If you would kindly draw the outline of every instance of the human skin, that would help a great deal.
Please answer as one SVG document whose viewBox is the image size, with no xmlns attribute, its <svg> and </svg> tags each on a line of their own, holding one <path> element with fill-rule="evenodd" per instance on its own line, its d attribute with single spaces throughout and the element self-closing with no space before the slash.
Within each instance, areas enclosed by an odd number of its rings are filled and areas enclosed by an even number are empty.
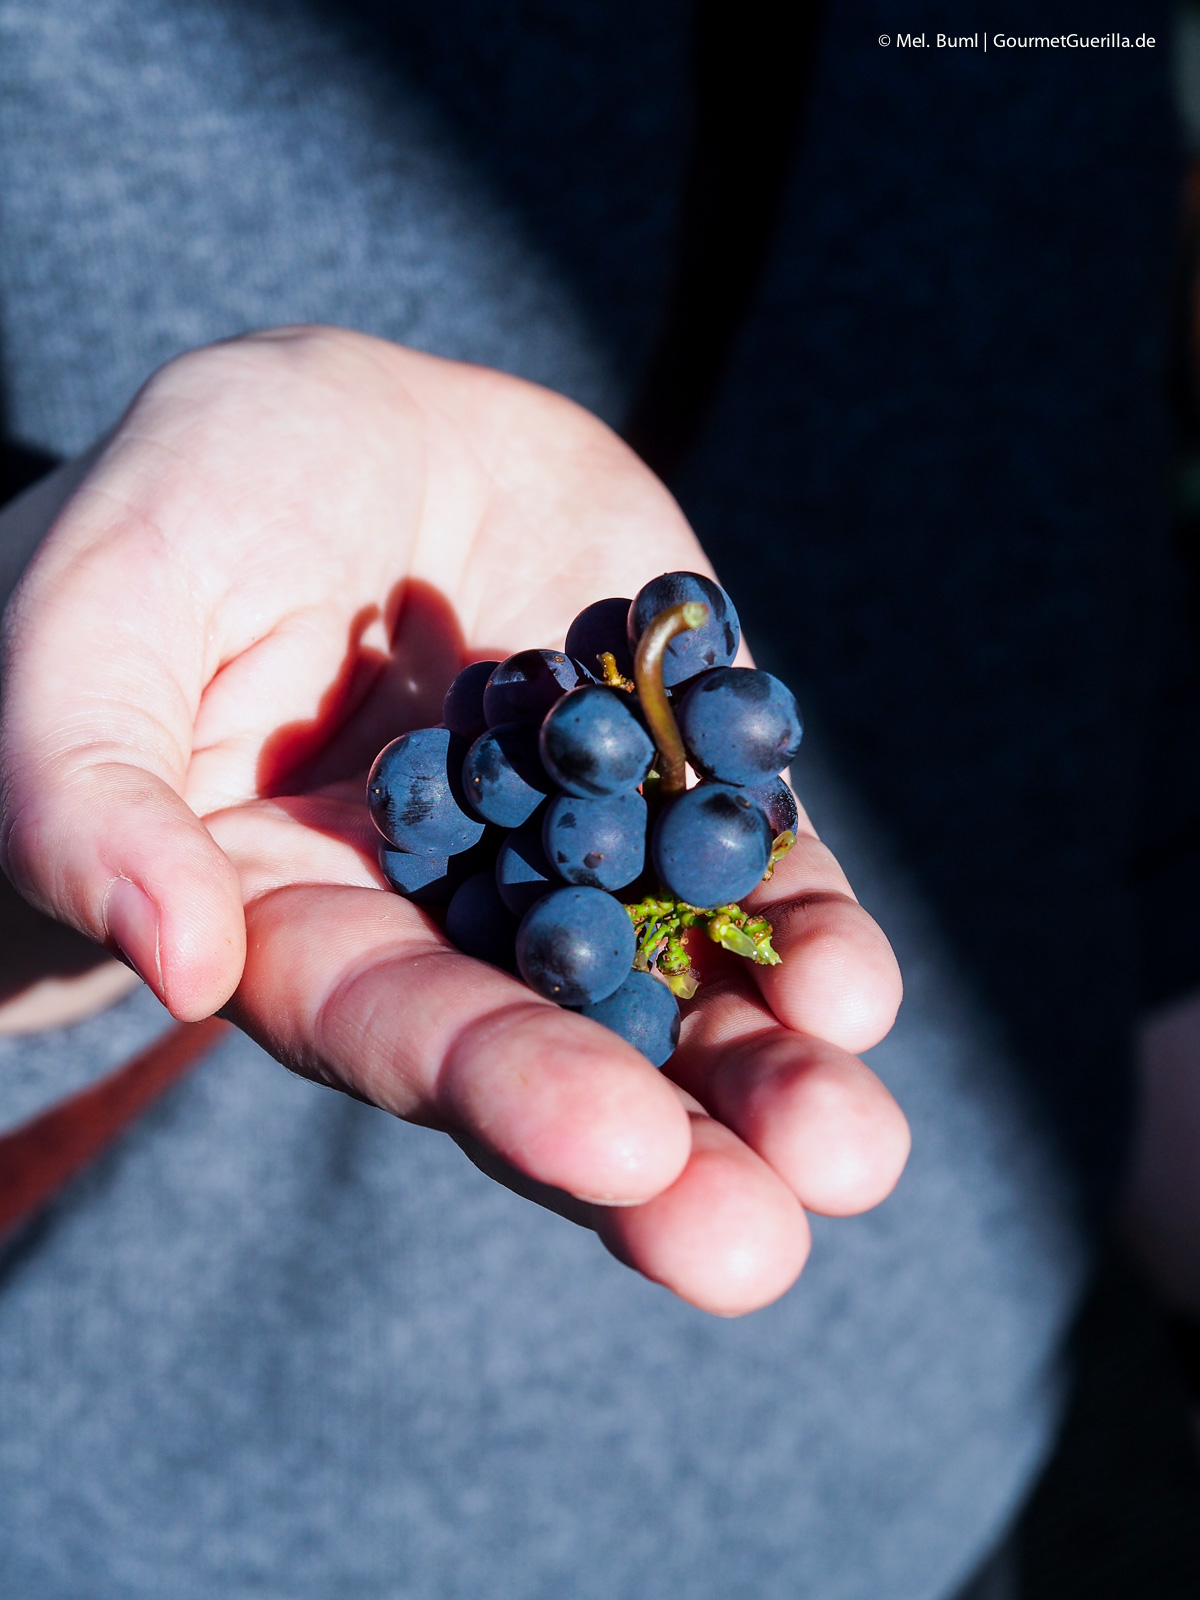
<svg viewBox="0 0 1200 1600">
<path fill-rule="evenodd" d="M 752 901 L 773 919 L 783 966 L 763 970 L 705 950 L 709 973 L 665 1075 L 603 1027 L 545 1002 L 511 977 L 453 951 L 430 916 L 384 889 L 363 800 L 363 774 L 380 745 L 406 729 L 438 722 L 444 687 L 466 661 L 562 643 L 570 619 L 592 599 L 633 592 L 662 570 L 711 570 L 670 494 L 605 426 L 569 401 L 517 380 L 337 330 L 292 328 L 184 355 L 153 377 L 107 442 L 44 497 L 47 507 L 71 489 L 6 610 L 0 750 L 3 867 L 36 910 L 122 955 L 181 1020 L 221 1009 L 291 1069 L 457 1138 L 487 1172 L 592 1226 L 618 1258 L 702 1308 L 730 1316 L 770 1303 L 796 1280 L 810 1246 L 805 1209 L 844 1216 L 873 1206 L 892 1190 L 908 1154 L 908 1127 L 883 1085 L 855 1056 L 889 1031 L 902 993 L 892 951 L 803 817 L 798 844 Z"/>
<path fill-rule="evenodd" d="M 1200 992 L 1193 991 L 1142 1019 L 1135 1038 L 1137 1116 L 1133 1126 L 1129 1161 L 1117 1216 L 1127 1244 L 1170 1308 L 1194 1320 L 1200 1319 L 1200 1168 L 1196 1162 L 1200 1142 Z"/>
</svg>

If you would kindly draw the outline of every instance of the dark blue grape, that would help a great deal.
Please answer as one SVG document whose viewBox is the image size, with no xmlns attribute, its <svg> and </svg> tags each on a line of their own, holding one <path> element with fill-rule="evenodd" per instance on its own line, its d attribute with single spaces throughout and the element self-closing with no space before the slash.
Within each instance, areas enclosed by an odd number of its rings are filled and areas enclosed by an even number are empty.
<svg viewBox="0 0 1200 1600">
<path fill-rule="evenodd" d="M 401 895 L 419 905 L 447 905 L 455 890 L 458 880 L 451 877 L 450 858 L 425 854 L 415 854 L 395 849 L 381 842 L 378 853 L 379 865 L 390 886 Z"/>
<path fill-rule="evenodd" d="M 509 723 L 488 730 L 472 744 L 464 760 L 462 778 L 464 791 L 473 808 L 488 821 L 506 828 L 516 828 L 534 812 L 554 786 L 547 778 L 539 753 L 538 730 L 525 724 Z"/>
<path fill-rule="evenodd" d="M 370 770 L 367 789 L 368 806 L 375 826 L 389 844 L 406 852 L 446 857 L 460 853 L 480 841 L 485 825 L 469 808 L 461 787 L 461 768 L 467 746 L 446 728 L 420 729 L 401 736 L 383 748 Z"/>
<path fill-rule="evenodd" d="M 665 983 L 648 973 L 631 970 L 618 989 L 607 997 L 581 1009 L 581 1014 L 604 1025 L 619 1035 L 645 1056 L 655 1068 L 663 1066 L 676 1049 L 680 1030 L 680 1015 L 677 1000 Z"/>
<path fill-rule="evenodd" d="M 623 906 L 611 896 L 594 888 L 569 886 L 545 895 L 524 916 L 517 935 L 517 962 L 522 977 L 536 992 L 565 1006 L 586 1007 L 615 992 L 631 969 L 636 943 L 633 925 Z"/>
<path fill-rule="evenodd" d="M 413 853 L 395 849 L 381 842 L 378 854 L 380 867 L 390 886 L 413 903 L 424 906 L 446 906 L 465 879 L 482 870 L 492 873 L 499 840 L 499 830 L 487 829 L 479 842 L 467 850 L 449 857 Z"/>
<path fill-rule="evenodd" d="M 501 900 L 493 871 L 483 871 L 470 876 L 459 886 L 449 904 L 445 925 L 447 937 L 463 953 L 511 972 L 516 972 L 515 945 L 518 920 Z"/>
<path fill-rule="evenodd" d="M 773 839 L 766 817 L 742 789 L 719 783 L 702 783 L 671 802 L 659 816 L 652 838 L 652 859 L 660 880 L 673 895 L 697 907 L 710 908 L 739 901 L 760 882 L 768 866 Z"/>
<path fill-rule="evenodd" d="M 590 674 L 578 663 L 562 653 L 545 650 L 525 650 L 510 657 L 494 669 L 485 688 L 483 700 L 484 713 L 489 727 L 511 722 L 539 725 L 553 704 L 565 693 L 583 683 L 593 681 Z"/>
<path fill-rule="evenodd" d="M 573 621 L 566 637 L 566 654 L 581 663 L 598 678 L 603 676 L 599 658 L 602 653 L 611 653 L 621 674 L 629 679 L 633 672 L 633 657 L 628 643 L 627 623 L 631 600 L 623 598 L 610 598 L 595 602 L 584 609 Z"/>
<path fill-rule="evenodd" d="M 801 742 L 802 728 L 798 707 L 790 689 L 771 674 L 752 669 L 723 667 L 704 673 L 690 686 L 679 707 L 676 718 L 693 767 L 704 777 L 742 786 L 762 783 L 776 775 L 794 759 Z"/>
<path fill-rule="evenodd" d="M 563 794 L 552 800 L 545 813 L 542 828 L 542 841 L 546 856 L 556 872 L 569 883 L 612 891 L 632 883 L 644 869 L 648 806 L 637 791 L 602 799 L 585 799 Z"/>
<path fill-rule="evenodd" d="M 746 786 L 744 792 L 764 812 L 774 839 L 786 831 L 796 832 L 798 824 L 798 807 L 791 790 L 780 776 L 762 784 Z"/>
<path fill-rule="evenodd" d="M 495 875 L 498 892 L 505 905 L 518 917 L 523 915 L 535 902 L 562 882 L 546 857 L 542 843 L 542 814 L 536 813 L 527 822 L 506 837 L 497 858 Z"/>
<path fill-rule="evenodd" d="M 701 601 L 709 607 L 710 619 L 703 627 L 680 634 L 666 648 L 663 665 L 663 682 L 669 689 L 709 668 L 727 665 L 734 659 L 740 639 L 740 627 L 736 611 L 726 592 L 707 577 L 689 572 L 673 572 L 656 578 L 642 588 L 629 607 L 627 632 L 630 648 L 634 651 L 645 627 L 662 611 L 686 601 Z"/>
<path fill-rule="evenodd" d="M 651 769 L 655 747 L 634 710 L 632 698 L 627 692 L 590 684 L 572 691 L 555 704 L 542 723 L 540 742 L 541 760 L 552 779 L 569 794 L 596 798 L 636 790 Z"/>
<path fill-rule="evenodd" d="M 479 661 L 471 664 L 460 672 L 447 690 L 443 706 L 443 722 L 452 732 L 470 742 L 479 737 L 488 726 L 483 709 L 483 697 L 487 682 L 492 672 L 500 663 L 493 661 Z"/>
</svg>

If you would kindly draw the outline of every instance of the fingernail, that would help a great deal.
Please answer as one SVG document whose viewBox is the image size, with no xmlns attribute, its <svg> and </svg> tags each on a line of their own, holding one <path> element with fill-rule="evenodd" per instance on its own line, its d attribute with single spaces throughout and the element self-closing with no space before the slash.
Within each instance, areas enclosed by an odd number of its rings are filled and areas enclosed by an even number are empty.
<svg viewBox="0 0 1200 1600">
<path fill-rule="evenodd" d="M 156 993 L 162 1001 L 164 996 L 159 947 L 159 914 L 156 905 L 140 887 L 128 879 L 118 878 L 111 885 L 105 902 L 105 924 L 109 941 L 116 947 L 116 951 Z"/>
</svg>

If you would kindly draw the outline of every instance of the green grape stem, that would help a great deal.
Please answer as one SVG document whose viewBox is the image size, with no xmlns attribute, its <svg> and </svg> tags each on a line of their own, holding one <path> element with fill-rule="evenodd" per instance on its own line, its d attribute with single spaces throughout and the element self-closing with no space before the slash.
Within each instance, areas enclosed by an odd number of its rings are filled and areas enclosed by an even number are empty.
<svg viewBox="0 0 1200 1600">
<path fill-rule="evenodd" d="M 751 915 L 735 904 L 712 908 L 699 908 L 669 896 L 649 896 L 625 908 L 635 928 L 638 943 L 634 963 L 638 971 L 657 971 L 680 998 L 692 998 L 699 981 L 691 967 L 685 943 L 687 930 L 702 926 L 710 939 L 733 953 L 763 965 L 778 965 L 782 959 L 772 946 L 773 927 L 766 917 Z"/>
<path fill-rule="evenodd" d="M 657 973 L 680 999 L 691 999 L 700 983 L 687 954 L 686 935 L 692 927 L 703 927 L 710 939 L 735 954 L 763 965 L 779 965 L 782 959 L 772 946 L 773 927 L 765 917 L 749 915 L 736 904 L 699 909 L 660 890 L 626 907 L 637 936 L 634 970 Z M 701 626 L 709 617 L 709 608 L 701 602 L 686 602 L 659 613 L 645 629 L 635 655 L 634 676 L 640 704 L 656 746 L 655 768 L 642 788 L 647 800 L 664 803 L 684 793 L 686 786 L 686 750 L 663 683 L 663 657 L 668 644 L 681 632 Z M 764 881 L 770 878 L 776 865 L 796 842 L 790 829 L 775 837 Z M 617 686 L 616 662 L 610 655 L 600 657 L 607 681 Z"/>
</svg>

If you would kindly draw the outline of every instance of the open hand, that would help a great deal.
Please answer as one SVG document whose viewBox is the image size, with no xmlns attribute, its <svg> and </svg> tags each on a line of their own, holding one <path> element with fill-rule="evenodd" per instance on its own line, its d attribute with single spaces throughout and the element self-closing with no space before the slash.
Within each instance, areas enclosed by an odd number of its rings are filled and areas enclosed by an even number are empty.
<svg viewBox="0 0 1200 1600">
<path fill-rule="evenodd" d="M 592 1225 L 619 1258 L 703 1308 L 730 1315 L 768 1303 L 795 1281 L 809 1247 L 804 1209 L 848 1215 L 888 1194 L 908 1153 L 905 1121 L 882 1085 L 854 1055 L 886 1034 L 900 999 L 899 977 L 888 945 L 802 817 L 799 843 L 753 900 L 769 912 L 784 965 L 755 969 L 719 957 L 690 1012 L 666 1076 L 603 1027 L 547 1003 L 509 976 L 456 953 L 428 915 L 382 887 L 362 779 L 379 746 L 406 729 L 438 722 L 444 687 L 465 661 L 562 643 L 569 620 L 590 600 L 633 592 L 664 569 L 709 570 L 694 537 L 665 489 L 603 425 L 569 402 L 516 380 L 335 330 L 281 330 L 195 352 L 167 366 L 144 390 L 52 527 L 7 611 L 0 763 L 5 870 L 33 905 L 125 956 L 178 1018 L 199 1018 L 221 1008 L 293 1070 L 456 1136 L 487 1171 Z"/>
</svg>

